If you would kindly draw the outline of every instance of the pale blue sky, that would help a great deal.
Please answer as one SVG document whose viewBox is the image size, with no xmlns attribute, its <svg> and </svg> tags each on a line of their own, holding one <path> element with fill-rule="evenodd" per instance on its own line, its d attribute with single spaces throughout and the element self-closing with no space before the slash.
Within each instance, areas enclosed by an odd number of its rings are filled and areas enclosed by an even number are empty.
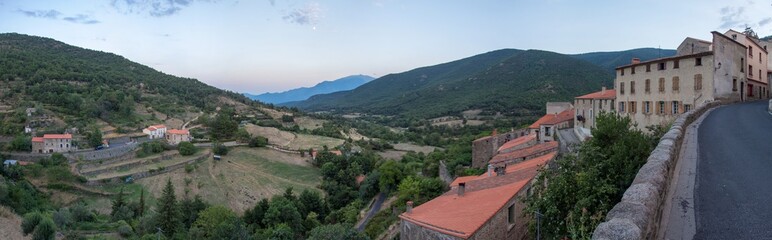
<svg viewBox="0 0 772 240">
<path fill-rule="evenodd" d="M 736 1 L 701 0 L 697 1 L 577 1 L 563 0 L 441 1 L 359 0 L 355 1 L 209 0 L 91 0 L 56 1 L 0 0 L 0 32 L 14 32 L 53 38 L 75 46 L 115 53 L 164 72 L 179 76 L 196 78 L 210 85 L 239 92 L 258 93 L 280 91 L 354 74 L 368 74 L 376 77 L 449 61 L 501 48 L 538 49 L 566 53 L 621 50 L 644 47 L 674 48 L 687 36 L 710 40 L 710 31 L 742 30 L 746 24 L 754 28 L 761 36 L 772 35 L 772 0 Z"/>
</svg>

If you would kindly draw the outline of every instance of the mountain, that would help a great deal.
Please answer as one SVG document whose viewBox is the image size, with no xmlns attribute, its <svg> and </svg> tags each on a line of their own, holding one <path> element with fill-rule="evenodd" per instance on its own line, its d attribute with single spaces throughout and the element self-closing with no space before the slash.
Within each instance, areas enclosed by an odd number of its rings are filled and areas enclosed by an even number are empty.
<svg viewBox="0 0 772 240">
<path fill-rule="evenodd" d="M 0 114 L 3 120 L 0 124 L 0 134 L 12 134 L 21 129 L 15 125 L 24 124 L 24 118 L 15 114 L 29 107 L 44 109 L 54 117 L 65 122 L 59 126 L 75 126 L 82 127 L 99 119 L 119 128 L 136 129 L 163 118 L 177 116 L 181 119 L 188 113 L 197 113 L 201 111 L 214 111 L 217 107 L 258 104 L 241 95 L 213 87 L 194 79 L 178 77 L 163 73 L 146 66 L 131 61 L 119 55 L 72 46 L 53 39 L 12 33 L 0 34 L 0 97 L 0 107 L 9 109 Z"/>
<path fill-rule="evenodd" d="M 446 63 L 414 69 L 403 73 L 390 74 L 374 80 L 353 90 L 314 96 L 307 100 L 285 104 L 312 111 L 329 110 L 344 112 L 357 112 L 425 118 L 447 115 L 457 115 L 462 111 L 473 109 L 480 109 L 500 112 L 515 115 L 537 115 L 543 112 L 545 101 L 572 101 L 575 96 L 597 90 L 612 83 L 612 76 L 604 69 L 589 62 L 566 55 L 538 50 L 530 50 L 502 49 Z"/>
<path fill-rule="evenodd" d="M 634 49 L 622 51 L 604 52 L 595 52 L 571 55 L 576 58 L 584 60 L 599 66 L 605 69 L 613 75 L 616 67 L 624 65 L 630 64 L 632 58 L 639 58 L 643 61 L 673 56 L 676 54 L 676 50 L 669 49 L 647 48 L 637 48 L 639 49 Z"/>
<path fill-rule="evenodd" d="M 350 90 L 360 86 L 374 79 L 373 77 L 365 75 L 353 75 L 330 81 L 324 81 L 312 87 L 303 87 L 277 93 L 266 93 L 255 95 L 244 93 L 244 95 L 251 99 L 260 101 L 266 103 L 277 104 L 289 102 L 305 100 L 314 95 L 331 93 L 341 91 Z"/>
</svg>

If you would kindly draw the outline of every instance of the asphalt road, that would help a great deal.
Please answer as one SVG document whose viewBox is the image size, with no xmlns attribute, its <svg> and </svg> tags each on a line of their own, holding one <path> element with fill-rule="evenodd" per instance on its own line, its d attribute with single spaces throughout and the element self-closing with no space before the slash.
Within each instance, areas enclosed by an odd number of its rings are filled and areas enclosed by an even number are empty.
<svg viewBox="0 0 772 240">
<path fill-rule="evenodd" d="M 718 108 L 706 117 L 699 129 L 699 160 L 697 164 L 697 172 L 695 194 L 695 210 L 696 232 L 694 239 L 772 239 L 772 116 L 767 111 L 767 101 L 735 104 Z"/>
</svg>

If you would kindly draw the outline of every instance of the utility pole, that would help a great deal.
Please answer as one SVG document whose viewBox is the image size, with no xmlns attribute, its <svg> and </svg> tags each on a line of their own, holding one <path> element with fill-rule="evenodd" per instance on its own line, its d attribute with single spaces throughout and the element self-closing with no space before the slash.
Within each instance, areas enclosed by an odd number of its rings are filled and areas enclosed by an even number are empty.
<svg viewBox="0 0 772 240">
<path fill-rule="evenodd" d="M 536 239 L 539 240 L 541 239 L 540 232 L 540 225 L 541 217 L 544 215 L 540 213 L 538 209 L 535 212 L 537 219 L 537 235 Z"/>
</svg>

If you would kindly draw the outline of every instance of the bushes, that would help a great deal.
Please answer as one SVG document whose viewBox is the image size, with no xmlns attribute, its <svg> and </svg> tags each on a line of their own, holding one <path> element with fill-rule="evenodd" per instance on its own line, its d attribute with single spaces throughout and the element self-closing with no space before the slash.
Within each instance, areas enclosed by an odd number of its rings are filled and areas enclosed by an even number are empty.
<svg viewBox="0 0 772 240">
<path fill-rule="evenodd" d="M 162 152 L 170 148 L 169 147 L 168 145 L 160 141 L 152 141 L 150 142 L 146 142 L 142 143 L 139 150 L 137 151 L 136 156 L 137 158 L 141 158 L 149 156 L 153 154 L 161 153 Z"/>
<path fill-rule="evenodd" d="M 258 136 L 251 138 L 249 141 L 249 147 L 263 147 L 267 146 L 268 142 L 268 139 L 264 137 L 260 136 Z"/>
<path fill-rule="evenodd" d="M 33 240 L 47 240 L 54 239 L 55 234 L 56 230 L 56 226 L 53 221 L 49 218 L 43 218 L 37 226 L 34 231 L 33 236 Z"/>
<path fill-rule="evenodd" d="M 22 230 L 25 236 L 26 235 L 32 233 L 37 225 L 38 225 L 43 218 L 43 216 L 38 212 L 32 212 L 24 215 L 23 220 L 21 226 L 22 226 Z"/>
<path fill-rule="evenodd" d="M 193 143 L 187 142 L 181 142 L 178 146 L 178 150 L 181 155 L 185 156 L 194 155 L 197 150 Z"/>
<path fill-rule="evenodd" d="M 122 220 L 118 222 L 119 226 L 117 230 L 119 234 L 123 237 L 127 238 L 133 235 L 134 234 L 133 230 L 130 225 L 123 220 Z"/>
<path fill-rule="evenodd" d="M 32 138 L 24 135 L 18 135 L 7 145 L 6 146 L 6 150 L 11 151 L 15 151 L 28 152 L 32 150 L 31 139 Z"/>
<path fill-rule="evenodd" d="M 227 155 L 227 154 L 229 150 L 227 147 L 220 143 L 216 142 L 214 143 L 213 144 L 213 150 L 214 154 L 221 155 Z"/>
</svg>

